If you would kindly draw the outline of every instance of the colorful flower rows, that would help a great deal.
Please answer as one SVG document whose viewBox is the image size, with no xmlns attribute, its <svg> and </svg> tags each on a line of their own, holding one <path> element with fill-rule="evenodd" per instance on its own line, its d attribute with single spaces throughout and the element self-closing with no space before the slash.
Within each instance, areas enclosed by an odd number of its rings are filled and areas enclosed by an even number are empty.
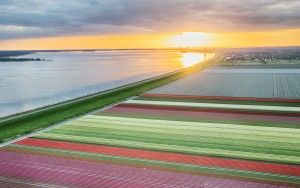
<svg viewBox="0 0 300 188">
<path fill-rule="evenodd" d="M 240 100 L 235 98 L 225 99 L 208 97 L 174 96 L 145 95 L 139 98 L 128 101 L 92 115 L 88 115 L 56 127 L 32 137 L 21 140 L 0 149 L 0 186 L 9 185 L 13 187 L 39 186 L 50 187 L 70 186 L 75 187 L 285 187 L 289 186 L 296 187 L 300 185 L 300 116 L 299 103 L 294 101 L 258 100 L 244 98 Z"/>
</svg>

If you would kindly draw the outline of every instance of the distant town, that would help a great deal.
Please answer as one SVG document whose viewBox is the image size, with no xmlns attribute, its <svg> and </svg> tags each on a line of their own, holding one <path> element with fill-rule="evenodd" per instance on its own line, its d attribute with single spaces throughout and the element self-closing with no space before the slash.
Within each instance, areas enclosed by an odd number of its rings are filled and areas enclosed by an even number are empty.
<svg viewBox="0 0 300 188">
<path fill-rule="evenodd" d="M 283 48 L 256 48 L 234 49 L 229 49 L 221 50 L 220 52 L 224 58 L 221 62 L 221 64 L 234 64 L 238 65 L 243 64 L 266 64 L 264 65 L 271 64 L 299 64 L 300 62 L 300 48 L 298 47 L 285 47 Z"/>
</svg>

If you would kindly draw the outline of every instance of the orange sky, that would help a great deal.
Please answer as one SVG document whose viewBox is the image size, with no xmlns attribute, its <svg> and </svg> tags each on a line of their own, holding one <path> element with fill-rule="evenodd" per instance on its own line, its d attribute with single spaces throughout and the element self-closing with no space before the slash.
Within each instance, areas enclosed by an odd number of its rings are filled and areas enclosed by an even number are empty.
<svg viewBox="0 0 300 188">
<path fill-rule="evenodd" d="M 32 39 L 4 40 L 0 41 L 0 50 L 18 50 L 22 49 L 26 50 L 37 49 L 41 50 L 46 49 L 75 49 L 116 48 L 158 48 L 179 47 L 179 44 L 171 44 L 170 39 L 178 34 L 168 33 L 166 34 L 150 34 L 128 35 L 115 35 L 93 36 L 78 36 L 62 37 L 42 38 Z M 201 46 L 224 47 L 244 47 L 267 46 L 300 46 L 300 29 L 289 29 L 285 30 L 264 31 L 256 32 L 235 32 L 213 33 L 201 33 L 206 37 L 205 41 L 198 37 L 188 39 L 188 43 L 194 43 L 197 45 L 192 47 Z"/>
<path fill-rule="evenodd" d="M 149 0 L 145 1 L 133 0 L 74 0 L 70 1 L 52 0 L 23 0 L 21 1 L 7 1 L 1 4 L 0 29 L 0 50 L 45 49 L 74 49 L 149 48 L 190 47 L 206 46 L 221 47 L 300 46 L 300 36 L 299 17 L 300 1 L 294 0 L 285 1 L 273 0 L 258 0 L 252 1 L 230 0 L 223 1 L 217 0 L 171 0 L 167 1 Z"/>
</svg>

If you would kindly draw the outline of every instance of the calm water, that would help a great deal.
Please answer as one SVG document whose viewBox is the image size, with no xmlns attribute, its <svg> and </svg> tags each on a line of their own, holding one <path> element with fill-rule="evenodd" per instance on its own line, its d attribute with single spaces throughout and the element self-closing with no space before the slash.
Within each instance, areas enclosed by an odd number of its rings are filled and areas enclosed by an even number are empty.
<svg viewBox="0 0 300 188">
<path fill-rule="evenodd" d="M 51 60 L 42 62 L 0 62 L 0 117 L 29 110 L 85 95 L 113 88 L 163 74 L 199 62 L 203 60 L 203 54 L 188 53 L 183 54 L 173 51 L 145 51 L 129 50 L 131 51 L 107 51 L 85 52 L 42 52 L 18 57 L 43 58 Z"/>
</svg>

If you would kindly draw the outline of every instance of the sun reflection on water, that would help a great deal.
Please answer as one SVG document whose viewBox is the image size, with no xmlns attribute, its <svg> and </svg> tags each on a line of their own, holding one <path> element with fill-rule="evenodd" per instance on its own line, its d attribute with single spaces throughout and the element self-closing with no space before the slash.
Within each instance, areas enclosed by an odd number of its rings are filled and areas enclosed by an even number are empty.
<svg viewBox="0 0 300 188">
<path fill-rule="evenodd" d="M 184 68 L 186 68 L 194 65 L 198 63 L 200 63 L 214 56 L 213 54 L 209 54 L 208 52 L 208 54 L 192 52 L 186 52 L 188 53 L 183 53 L 181 58 L 181 62 Z"/>
</svg>

